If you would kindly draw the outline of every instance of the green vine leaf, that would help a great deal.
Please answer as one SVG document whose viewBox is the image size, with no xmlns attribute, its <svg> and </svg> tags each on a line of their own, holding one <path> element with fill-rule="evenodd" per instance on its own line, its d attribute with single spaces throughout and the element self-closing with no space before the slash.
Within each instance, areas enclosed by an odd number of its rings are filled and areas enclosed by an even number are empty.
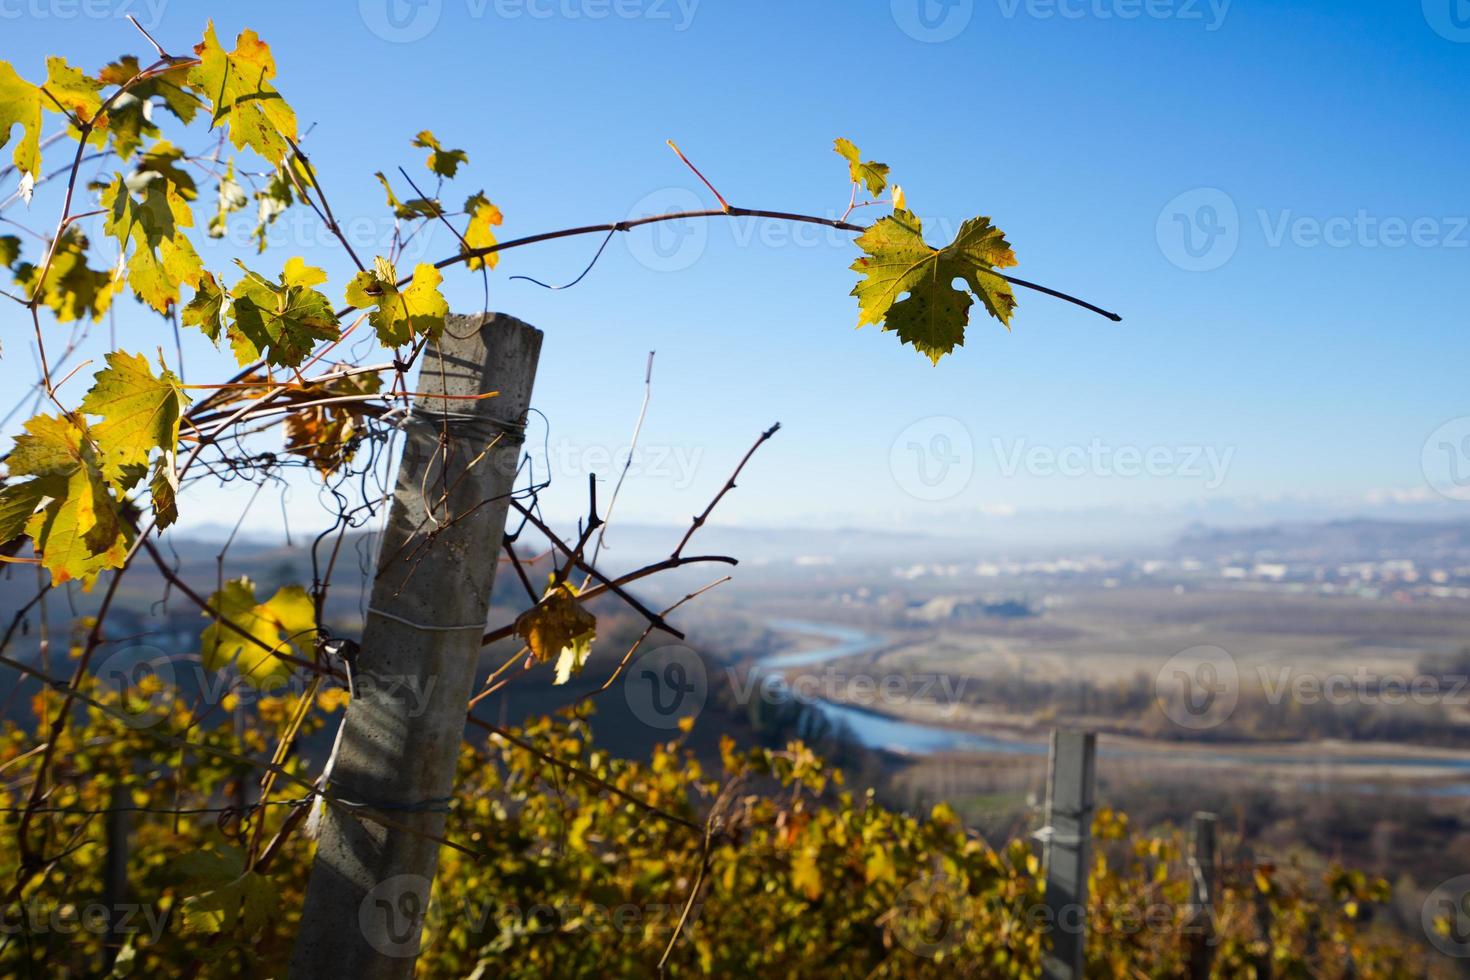
<svg viewBox="0 0 1470 980">
<path fill-rule="evenodd" d="M 858 148 L 850 141 L 844 138 L 839 138 L 834 141 L 834 150 L 849 163 L 849 171 L 852 182 L 865 185 L 872 197 L 876 198 L 885 190 L 890 169 L 888 165 L 872 161 L 862 162 Z"/>
<path fill-rule="evenodd" d="M 856 241 L 864 253 L 850 268 L 864 275 L 850 293 L 859 299 L 859 326 L 881 323 L 884 331 L 896 331 L 901 341 L 915 347 L 935 363 L 963 342 L 973 295 L 979 297 L 989 312 L 1007 326 L 1017 302 L 1009 284 L 993 271 L 1016 265 L 1016 257 L 1001 232 L 984 217 L 967 220 L 952 243 L 938 250 L 925 243 L 919 218 L 908 211 L 899 211 L 874 223 Z M 955 288 L 954 280 L 963 280 L 968 289 Z"/>
<path fill-rule="evenodd" d="M 412 146 L 431 149 L 426 162 L 428 169 L 440 177 L 453 178 L 459 166 L 468 163 L 468 156 L 463 149 L 445 149 L 430 130 L 422 130 L 412 141 Z"/>
<path fill-rule="evenodd" d="M 401 220 L 410 220 L 418 218 L 436 218 L 442 210 L 437 202 L 423 198 L 414 198 L 405 202 L 398 198 L 385 175 L 381 171 L 374 174 L 384 189 L 388 205 L 395 217 Z"/>
<path fill-rule="evenodd" d="M 324 283 L 327 277 L 322 269 L 306 265 L 299 256 L 288 260 L 277 282 L 272 282 L 238 262 L 245 275 L 231 290 L 232 303 L 226 316 L 229 336 L 239 362 L 244 365 L 263 357 L 272 364 L 289 367 L 300 365 L 318 341 L 335 339 L 339 334 L 338 319 L 327 297 L 312 287 Z"/>
<path fill-rule="evenodd" d="M 214 274 L 205 270 L 196 284 L 195 296 L 184 307 L 181 313 L 181 322 L 185 325 L 198 327 L 213 341 L 217 342 L 225 327 L 224 318 L 228 298 Z"/>
<path fill-rule="evenodd" d="M 133 84 L 113 101 L 107 113 L 108 131 L 112 136 L 113 147 L 123 160 L 129 159 L 145 137 L 154 137 L 160 131 L 153 118 L 153 106 L 162 106 L 185 124 L 192 122 L 200 106 L 200 98 L 180 85 L 187 77 L 185 68 L 165 71 Z M 106 85 L 122 86 L 130 83 L 140 74 L 142 67 L 135 56 L 125 56 L 109 64 L 99 72 L 99 80 Z"/>
<path fill-rule="evenodd" d="M 207 227 L 207 234 L 212 238 L 224 238 L 228 231 L 228 216 L 245 208 L 249 199 L 244 189 L 236 180 L 233 160 L 227 167 L 218 184 L 216 204 L 216 212 L 211 218 Z"/>
</svg>

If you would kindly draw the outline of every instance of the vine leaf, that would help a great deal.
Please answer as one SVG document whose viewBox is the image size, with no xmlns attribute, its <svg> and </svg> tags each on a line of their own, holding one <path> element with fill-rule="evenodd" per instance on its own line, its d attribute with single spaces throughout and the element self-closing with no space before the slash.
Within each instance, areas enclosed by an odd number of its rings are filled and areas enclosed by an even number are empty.
<svg viewBox="0 0 1470 980">
<path fill-rule="evenodd" d="M 538 662 L 546 662 L 556 658 L 554 685 L 563 685 L 582 669 L 596 635 L 596 617 L 582 606 L 573 587 L 566 582 L 552 585 L 538 604 L 520 614 L 515 623 L 516 633 L 521 636 Z"/>
<path fill-rule="evenodd" d="M 228 231 L 228 216 L 245 208 L 248 198 L 244 189 L 236 180 L 233 160 L 227 167 L 218 184 L 216 207 L 216 212 L 207 225 L 207 234 L 212 238 L 224 238 Z"/>
<path fill-rule="evenodd" d="M 189 83 L 213 105 L 211 128 L 226 124 L 231 142 L 238 149 L 249 147 L 271 163 L 279 164 L 288 151 L 288 139 L 294 141 L 297 135 L 297 122 L 294 112 L 270 82 L 277 70 L 269 47 L 253 30 L 247 29 L 238 34 L 235 51 L 226 52 L 219 41 L 211 20 L 202 41 L 194 49 L 201 63 L 189 71 Z"/>
<path fill-rule="evenodd" d="M 253 642 L 229 626 L 216 620 L 201 632 L 201 654 L 205 669 L 217 671 L 233 664 L 243 680 L 260 689 L 276 688 L 290 676 L 291 665 L 274 654 L 300 651 L 311 643 L 316 627 L 314 604 L 304 589 L 296 585 L 281 587 L 267 602 L 257 602 L 254 582 L 246 576 L 224 582 L 224 587 L 209 598 L 208 604 L 213 611 L 247 632 L 260 643 Z M 206 610 L 202 615 L 212 619 L 212 614 Z"/>
<path fill-rule="evenodd" d="M 30 476 L 33 480 L 0 488 L 0 533 L 8 541 L 16 536 L 19 523 L 32 541 L 55 586 L 76 578 L 89 587 L 103 569 L 122 567 L 128 543 L 124 525 L 85 424 L 75 416 L 39 415 L 28 420 L 7 461 L 11 477 Z"/>
<path fill-rule="evenodd" d="M 285 418 L 286 451 L 303 457 L 312 462 L 322 477 L 330 476 L 352 459 L 365 417 L 362 402 L 344 402 L 328 405 L 314 405 L 291 413 Z M 381 376 L 368 373 L 337 379 L 327 383 L 309 386 L 302 391 L 303 399 L 312 400 L 334 397 L 375 394 L 381 389 Z"/>
<path fill-rule="evenodd" d="M 40 269 L 32 263 L 19 263 L 15 268 L 15 280 L 30 296 L 39 295 L 44 306 L 53 312 L 60 322 L 67 323 L 87 318 L 99 322 L 108 309 L 116 287 L 115 277 L 110 271 L 90 269 L 86 263 L 89 239 L 74 225 L 64 231 L 58 242 L 44 283 L 39 283 Z"/>
<path fill-rule="evenodd" d="M 498 242 L 491 228 L 502 224 L 503 216 L 500 210 L 486 198 L 482 190 L 466 199 L 464 211 L 472 216 L 464 236 L 464 251 L 472 251 L 493 246 Z M 499 253 L 493 252 L 482 256 L 472 256 L 466 260 L 466 267 L 472 271 L 484 267 L 492 269 L 499 263 Z"/>
<path fill-rule="evenodd" d="M 182 905 L 183 932 L 195 934 L 236 934 L 249 939 L 272 919 L 280 903 L 273 883 L 259 872 L 246 870 L 244 855 L 239 849 L 226 846 L 224 850 L 200 850 L 181 856 L 176 867 L 192 889 L 206 889 L 184 898 Z"/>
<path fill-rule="evenodd" d="M 294 203 L 306 203 L 303 189 L 309 185 L 310 177 L 296 156 L 292 155 L 287 157 L 275 168 L 265 186 L 256 191 L 254 196 L 257 203 L 257 224 L 253 234 L 257 245 L 257 254 L 264 253 L 268 247 L 267 230 Z"/>
<path fill-rule="evenodd" d="M 400 292 L 396 284 L 398 277 L 394 265 L 382 256 L 375 258 L 373 270 L 358 272 L 346 287 L 346 303 L 359 308 L 374 307 L 368 318 L 384 346 L 393 347 L 408 344 L 417 336 L 437 337 L 442 330 L 448 311 L 448 304 L 438 289 L 443 275 L 430 264 L 417 264 L 410 284 Z"/>
<path fill-rule="evenodd" d="M 141 143 L 144 136 L 154 136 L 160 131 L 153 119 L 153 107 L 161 104 L 186 125 L 192 121 L 200 105 L 199 98 L 179 85 L 186 76 L 181 69 L 163 71 L 145 80 L 131 84 L 127 91 L 115 98 L 107 113 L 108 131 L 112 134 L 113 147 L 122 159 L 127 160 Z M 129 55 L 109 64 L 99 72 L 99 79 L 103 84 L 120 86 L 130 83 L 143 70 L 137 58 Z"/>
<path fill-rule="evenodd" d="M 189 403 L 178 377 L 165 368 L 159 378 L 153 375 L 145 358 L 118 350 L 106 355 L 108 367 L 96 373 L 95 382 L 82 401 L 80 410 L 103 419 L 90 427 L 90 433 L 101 453 L 103 475 L 120 490 L 129 489 L 140 471 L 146 468 L 153 449 L 162 449 L 169 468 L 178 443 L 181 413 Z"/>
<path fill-rule="evenodd" d="M 213 273 L 204 271 L 197 282 L 195 295 L 184 307 L 181 313 L 181 322 L 188 326 L 197 326 L 213 341 L 217 341 L 224 328 L 224 315 L 227 297 Z"/>
<path fill-rule="evenodd" d="M 463 149 L 445 149 L 430 130 L 422 130 L 412 141 L 412 146 L 431 149 L 426 162 L 427 168 L 440 177 L 453 178 L 459 166 L 468 163 L 468 156 Z"/>
<path fill-rule="evenodd" d="M 1001 232 L 985 216 L 966 220 L 952 244 L 938 250 L 925 243 L 920 219 L 909 211 L 899 211 L 872 224 L 856 241 L 865 253 L 850 268 L 864 275 L 850 293 L 859 300 L 859 326 L 881 323 L 884 331 L 896 331 L 903 342 L 910 344 L 936 362 L 962 344 L 974 293 L 990 313 L 1007 326 L 1017 302 L 1008 282 L 995 275 L 994 270 L 1016 265 L 1016 257 Z M 954 280 L 963 280 L 967 289 L 955 288 Z"/>
<path fill-rule="evenodd" d="M 109 212 L 104 218 L 104 228 L 126 251 L 130 242 L 134 249 L 127 263 L 127 280 L 136 295 L 159 313 L 165 313 L 180 299 L 179 288 L 182 284 L 196 285 L 203 271 L 200 258 L 182 229 L 193 226 L 193 216 L 180 187 L 158 170 L 139 171 L 127 178 L 120 174 L 101 194 L 101 203 Z M 141 192 L 141 201 L 132 197 L 135 188 Z"/>
<path fill-rule="evenodd" d="M 69 65 L 63 57 L 53 56 L 47 58 L 48 75 L 42 94 L 42 107 L 51 111 L 68 113 L 84 124 L 93 122 L 102 104 L 101 92 L 102 83 L 85 75 L 81 70 Z M 98 125 L 105 124 L 105 120 L 100 120 Z"/>
<path fill-rule="evenodd" d="M 853 182 L 865 185 L 874 198 L 878 197 L 886 187 L 890 169 L 888 165 L 872 161 L 862 162 L 859 150 L 852 142 L 844 138 L 839 138 L 834 141 L 834 150 L 848 162 L 850 177 Z"/>
<path fill-rule="evenodd" d="M 387 202 L 395 217 L 399 219 L 431 218 L 439 215 L 442 211 L 437 202 L 422 198 L 413 198 L 406 202 L 400 200 L 393 190 L 386 176 L 381 171 L 374 174 L 383 187 L 386 194 Z"/>
<path fill-rule="evenodd" d="M 17 124 L 21 126 L 21 136 L 13 151 L 12 159 L 17 169 L 33 180 L 39 175 L 40 157 L 39 133 L 40 133 L 43 101 L 47 101 L 39 88 L 20 77 L 8 62 L 0 61 L 0 149 L 9 142 L 12 128 Z"/>
<path fill-rule="evenodd" d="M 311 287 L 324 283 L 327 277 L 322 269 L 306 265 L 299 256 L 288 260 L 276 283 L 250 270 L 237 260 L 245 275 L 231 290 L 232 303 L 226 316 L 230 339 L 238 360 L 243 365 L 263 357 L 272 364 L 290 367 L 300 365 L 318 340 L 334 340 L 339 334 L 337 317 L 327 297 Z"/>
</svg>

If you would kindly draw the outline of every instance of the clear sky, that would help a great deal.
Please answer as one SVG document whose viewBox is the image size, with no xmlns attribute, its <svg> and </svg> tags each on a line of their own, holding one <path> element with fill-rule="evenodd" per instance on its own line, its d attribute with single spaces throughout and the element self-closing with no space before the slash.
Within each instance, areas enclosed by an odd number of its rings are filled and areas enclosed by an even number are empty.
<svg viewBox="0 0 1470 980">
<path fill-rule="evenodd" d="M 577 288 L 550 293 L 508 275 L 571 280 L 597 248 L 591 237 L 507 253 L 492 280 L 492 304 L 547 331 L 535 403 L 549 419 L 557 514 L 574 514 L 587 464 L 610 474 L 638 413 L 646 351 L 658 350 L 643 456 L 619 506 L 625 517 L 672 524 L 699 510 L 761 428 L 783 422 L 720 514 L 729 523 L 981 528 L 1016 512 L 1125 507 L 1174 514 L 1291 497 L 1335 517 L 1402 500 L 1402 516 L 1467 512 L 1432 489 L 1470 467 L 1470 404 L 1465 381 L 1469 311 L 1470 3 L 1442 0 L 880 0 L 417 0 L 231 5 L 139 0 L 0 0 L 0 56 L 37 80 L 48 52 L 94 70 L 121 53 L 147 50 L 122 15 L 133 12 L 170 50 L 187 50 L 212 15 L 225 41 L 249 25 L 273 47 L 280 88 L 312 130 L 307 145 L 338 214 L 381 240 L 389 225 L 374 170 L 428 175 L 409 137 L 426 127 L 471 157 L 449 200 L 482 187 L 506 215 L 503 239 L 711 199 L 663 143 L 673 137 L 734 204 L 836 216 L 848 202 L 846 171 L 830 145 L 842 135 L 890 166 L 935 243 L 971 214 L 991 215 L 1017 249 L 1018 273 L 1123 313 L 1120 325 L 1024 291 L 1011 331 L 977 318 L 964 348 L 938 366 L 871 327 L 856 332 L 848 237 L 759 222 L 725 222 L 621 236 Z M 335 298 L 350 267 L 304 210 L 277 230 L 275 265 L 300 252 L 332 271 Z M 14 393 L 35 379 L 26 318 L 6 304 L 0 383 Z M 172 333 L 157 317 L 123 306 L 116 326 L 121 347 L 172 352 Z M 191 337 L 185 352 L 190 381 L 219 375 L 229 360 Z M 479 277 L 454 270 L 444 286 L 454 308 L 479 309 Z M 30 214 L 16 206 L 3 215 L 40 229 L 54 221 L 56 200 L 39 193 Z M 185 523 L 226 521 L 233 498 L 211 497 Z M 312 521 L 313 493 L 302 485 L 287 502 L 297 526 Z M 279 507 L 259 506 L 251 527 L 279 528 Z M 455 250 L 441 229 L 422 258 Z M 212 244 L 205 259 L 224 270 L 229 251 Z"/>
</svg>

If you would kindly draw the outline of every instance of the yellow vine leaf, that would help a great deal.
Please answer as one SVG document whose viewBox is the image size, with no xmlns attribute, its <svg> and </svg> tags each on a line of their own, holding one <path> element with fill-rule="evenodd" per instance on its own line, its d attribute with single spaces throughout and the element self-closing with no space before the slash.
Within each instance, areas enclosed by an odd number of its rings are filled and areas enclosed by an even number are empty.
<svg viewBox="0 0 1470 980">
<path fill-rule="evenodd" d="M 7 460 L 11 477 L 29 476 L 32 480 L 0 488 L 0 537 L 9 542 L 22 529 L 32 540 L 44 566 L 51 574 L 54 586 L 76 578 L 88 586 L 103 569 L 121 567 L 127 551 L 128 534 L 85 423 L 76 416 L 39 415 L 27 421 Z"/>
<path fill-rule="evenodd" d="M 90 427 L 91 435 L 101 453 L 103 475 L 122 491 L 130 488 L 147 465 L 154 449 L 162 449 L 170 467 L 178 443 L 181 414 L 189 403 L 178 377 L 165 368 L 160 376 L 154 376 L 145 357 L 118 350 L 106 355 L 107 368 L 94 374 L 94 384 L 81 402 L 81 411 L 103 419 Z"/>
<path fill-rule="evenodd" d="M 383 345 L 391 347 L 408 344 L 417 336 L 437 337 L 442 330 L 449 306 L 439 290 L 442 274 L 430 264 L 417 264 L 410 284 L 400 291 L 396 284 L 398 277 L 395 267 L 386 258 L 376 257 L 372 271 L 360 271 L 349 283 L 346 289 L 346 303 L 359 308 L 373 307 L 369 320 Z"/>
<path fill-rule="evenodd" d="M 520 614 L 515 623 L 515 631 L 525 642 L 538 663 L 557 659 L 554 684 L 564 684 L 582 669 L 596 634 L 596 617 L 582 606 L 573 587 L 568 582 L 551 586 L 538 604 Z"/>
<path fill-rule="evenodd" d="M 137 296 L 159 313 L 166 313 L 180 298 L 179 286 L 195 286 L 203 272 L 201 260 L 182 229 L 193 226 L 193 215 L 180 188 L 159 170 L 138 171 L 126 179 L 119 173 L 101 195 L 101 202 L 108 212 L 104 219 L 104 228 L 126 250 L 132 244 L 132 255 L 127 264 L 127 279 Z M 135 188 L 141 195 L 141 199 L 133 198 Z"/>
<path fill-rule="evenodd" d="M 74 224 L 64 232 L 58 243 L 44 284 L 39 283 L 40 269 L 32 263 L 19 263 L 15 268 L 15 280 L 29 296 L 40 295 L 41 304 L 54 313 L 59 322 L 68 323 L 87 318 L 95 322 L 100 320 L 108 309 L 116 287 L 116 281 L 111 271 L 88 268 L 86 261 L 89 241 Z"/>
<path fill-rule="evenodd" d="M 257 602 L 254 582 L 246 576 L 225 582 L 224 587 L 209 598 L 208 603 L 213 611 L 247 632 L 258 644 L 220 621 L 213 622 L 201 632 L 201 656 L 206 669 L 218 671 L 233 664 L 244 681 L 258 688 L 279 687 L 291 674 L 291 665 L 279 657 L 277 653 L 300 653 L 311 646 L 316 628 L 314 605 L 303 587 L 294 585 L 282 587 L 266 602 Z M 202 615 L 211 619 L 211 612 L 205 611 Z"/>
<path fill-rule="evenodd" d="M 464 211 L 472 216 L 464 236 L 465 251 L 470 251 L 493 246 L 498 242 L 491 228 L 502 224 L 503 216 L 500 210 L 486 198 L 482 191 L 466 199 Z M 500 258 L 499 253 L 493 252 L 483 256 L 473 256 L 466 260 L 466 268 L 473 270 L 484 267 L 495 268 Z"/>
<path fill-rule="evenodd" d="M 212 20 L 208 25 L 202 42 L 194 47 L 201 64 L 190 70 L 189 83 L 214 107 L 210 126 L 227 125 L 230 140 L 238 148 L 249 147 L 272 163 L 280 163 L 288 150 L 287 139 L 296 140 L 297 122 L 294 112 L 270 82 L 277 70 L 269 46 L 252 30 L 247 29 L 238 34 L 235 51 L 226 52 L 220 44 Z"/>
<path fill-rule="evenodd" d="M 69 65 L 63 57 L 52 56 L 47 58 L 48 75 L 42 95 L 42 107 L 54 112 L 64 112 L 73 116 L 82 123 L 92 123 L 102 104 L 101 90 L 102 83 L 85 75 L 81 70 Z M 104 125 L 106 120 L 99 120 L 98 125 Z"/>
<path fill-rule="evenodd" d="M 0 149 L 9 142 L 12 128 L 18 124 L 21 128 L 21 136 L 13 151 L 12 160 L 18 170 L 34 179 L 39 175 L 40 157 L 39 135 L 41 126 L 43 95 L 40 88 L 22 79 L 8 62 L 0 61 Z"/>
</svg>

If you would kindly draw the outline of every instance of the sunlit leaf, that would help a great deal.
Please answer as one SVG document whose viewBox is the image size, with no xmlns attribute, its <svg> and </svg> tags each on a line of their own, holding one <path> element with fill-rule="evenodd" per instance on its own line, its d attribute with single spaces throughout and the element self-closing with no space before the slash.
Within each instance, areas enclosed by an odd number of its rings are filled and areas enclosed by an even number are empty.
<svg viewBox="0 0 1470 980">
<path fill-rule="evenodd" d="M 238 148 L 250 148 L 272 163 L 279 163 L 288 151 L 287 139 L 294 140 L 298 134 L 295 113 L 271 84 L 276 68 L 270 49 L 253 30 L 246 29 L 237 37 L 235 50 L 227 52 L 221 47 L 212 20 L 207 26 L 203 41 L 194 48 L 201 63 L 189 72 L 189 82 L 213 107 L 211 126 L 227 125 L 230 141 Z"/>
<path fill-rule="evenodd" d="M 227 328 L 235 353 L 242 365 L 263 357 L 273 364 L 292 367 L 300 364 L 318 341 L 335 339 L 338 335 L 338 321 L 329 299 L 312 287 L 325 281 L 325 273 L 319 268 L 308 266 L 297 256 L 287 262 L 277 282 L 273 282 L 239 264 L 246 274 L 231 290 L 232 303 L 227 316 Z"/>
<path fill-rule="evenodd" d="M 429 170 L 442 177 L 453 178 L 459 166 L 468 162 L 467 153 L 461 149 L 444 149 L 431 131 L 423 130 L 412 141 L 413 146 L 432 150 L 427 159 L 426 164 Z"/>
<path fill-rule="evenodd" d="M 864 275 L 851 293 L 859 299 L 859 326 L 882 323 L 884 331 L 896 331 L 903 342 L 911 344 L 935 362 L 962 344 L 973 294 L 981 299 L 989 312 L 1007 326 L 1016 301 L 1009 284 L 992 270 L 1016 265 L 1015 256 L 1000 230 L 991 225 L 988 218 L 973 218 L 963 224 L 954 242 L 940 250 L 925 243 L 919 218 L 908 211 L 898 211 L 874 223 L 856 241 L 866 254 L 856 260 L 851 269 Z M 969 291 L 953 284 L 962 279 Z"/>
<path fill-rule="evenodd" d="M 19 124 L 22 134 L 13 151 L 12 160 L 19 171 L 34 178 L 39 176 L 40 156 L 39 137 L 44 97 L 39 87 L 22 79 L 8 62 L 0 61 L 0 149 L 10 141 L 12 128 Z"/>
<path fill-rule="evenodd" d="M 465 212 L 472 216 L 464 236 L 466 249 L 471 251 L 496 245 L 497 241 L 492 228 L 502 224 L 503 218 L 501 211 L 486 198 L 483 192 L 470 196 L 465 203 Z M 493 269 L 498 263 L 500 257 L 498 252 L 492 252 L 482 256 L 473 256 L 467 259 L 466 267 L 472 270 L 487 267 Z"/>
<path fill-rule="evenodd" d="M 364 309 L 372 307 L 369 319 L 384 346 L 398 346 L 410 343 L 416 336 L 437 337 L 443 327 L 449 306 L 438 289 L 443 275 L 431 265 L 422 263 L 416 266 L 410 285 L 400 291 L 397 285 L 397 272 L 393 264 L 383 257 L 377 257 L 371 271 L 360 272 L 348 283 L 345 300 L 352 306 Z"/>
<path fill-rule="evenodd" d="M 555 684 L 564 684 L 582 668 L 596 635 L 596 617 L 583 607 L 570 583 L 551 586 L 538 604 L 520 614 L 515 623 L 515 631 L 525 642 L 535 659 L 541 662 L 557 660 Z"/>
<path fill-rule="evenodd" d="M 123 471 L 129 468 L 146 466 L 155 448 L 172 455 L 178 442 L 181 415 L 189 402 L 176 375 L 166 369 L 156 377 L 143 356 L 114 351 L 106 355 L 107 368 L 96 373 L 95 382 L 80 404 L 83 412 L 102 418 L 89 429 L 102 454 L 104 475 L 116 486 L 123 487 Z"/>
<path fill-rule="evenodd" d="M 201 633 L 201 655 L 206 669 L 217 671 L 233 665 L 243 679 L 258 688 L 278 687 L 291 673 L 291 665 L 275 654 L 299 654 L 311 647 L 316 627 L 314 607 L 310 597 L 301 586 L 284 586 L 265 602 L 257 602 L 254 583 L 247 576 L 225 582 L 224 587 L 209 598 L 208 604 L 214 612 L 248 633 L 248 637 L 223 622 L 212 622 Z M 208 618 L 212 615 L 206 610 L 203 615 Z"/>
<path fill-rule="evenodd" d="M 876 198 L 885 189 L 890 169 L 888 165 L 872 161 L 862 162 L 858 148 L 850 141 L 844 138 L 839 138 L 834 141 L 834 150 L 848 162 L 850 177 L 853 182 L 865 185 L 872 196 Z"/>
</svg>

